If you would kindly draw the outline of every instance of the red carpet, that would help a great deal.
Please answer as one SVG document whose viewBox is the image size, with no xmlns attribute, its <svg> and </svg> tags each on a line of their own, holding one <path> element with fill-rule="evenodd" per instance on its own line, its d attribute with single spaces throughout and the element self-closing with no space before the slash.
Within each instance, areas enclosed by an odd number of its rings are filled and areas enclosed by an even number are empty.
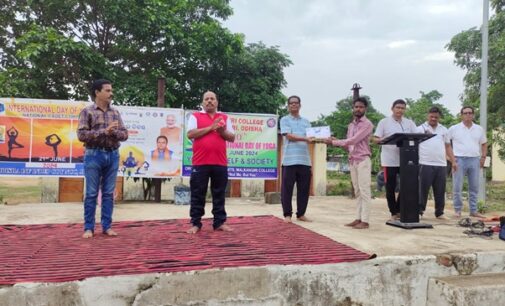
<svg viewBox="0 0 505 306">
<path fill-rule="evenodd" d="M 101 229 L 97 228 L 97 235 L 91 239 L 81 239 L 83 224 L 4 225 L 0 225 L 0 285 L 8 285 L 23 282 L 59 282 L 79 280 L 91 277 L 162 272 L 174 272 L 215 268 L 247 266 L 317 264 L 360 261 L 367 259 L 369 255 L 293 224 L 286 224 L 281 220 L 272 216 L 259 216 L 255 217 L 229 217 L 227 224 L 234 228 L 234 232 L 213 232 L 210 220 L 204 220 L 204 226 L 201 232 L 195 235 L 186 234 L 185 230 L 189 227 L 188 220 L 166 220 L 123 222 L 115 222 L 113 228 L 121 235 L 117 237 L 108 237 L 101 234 Z"/>
</svg>

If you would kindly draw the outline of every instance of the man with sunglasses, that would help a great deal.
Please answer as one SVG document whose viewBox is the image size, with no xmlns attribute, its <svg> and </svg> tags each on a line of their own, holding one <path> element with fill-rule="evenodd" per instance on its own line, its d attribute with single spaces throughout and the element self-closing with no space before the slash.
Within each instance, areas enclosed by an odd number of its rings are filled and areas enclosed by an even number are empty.
<svg viewBox="0 0 505 306">
<path fill-rule="evenodd" d="M 449 127 L 449 137 L 452 141 L 453 149 L 457 165 L 457 169 L 453 174 L 453 204 L 456 218 L 460 218 L 463 205 L 462 200 L 462 191 L 464 176 L 468 175 L 468 186 L 469 200 L 470 216 L 475 217 L 484 217 L 478 212 L 477 203 L 477 198 L 479 182 L 479 174 L 480 170 L 484 165 L 487 153 L 487 142 L 486 133 L 482 127 L 473 122 L 474 116 L 474 108 L 470 106 L 464 106 L 461 110 L 461 123 Z"/>
</svg>

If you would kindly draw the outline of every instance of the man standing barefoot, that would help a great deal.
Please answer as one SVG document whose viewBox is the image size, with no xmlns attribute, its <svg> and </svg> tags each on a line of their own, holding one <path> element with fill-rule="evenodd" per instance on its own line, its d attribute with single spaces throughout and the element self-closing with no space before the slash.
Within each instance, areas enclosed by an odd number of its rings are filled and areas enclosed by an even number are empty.
<svg viewBox="0 0 505 306">
<path fill-rule="evenodd" d="M 80 141 L 84 143 L 85 148 L 84 163 L 84 172 L 86 183 L 84 206 L 84 231 L 83 238 L 90 238 L 94 236 L 95 214 L 99 189 L 101 189 L 102 199 L 101 221 L 103 233 L 109 236 L 117 236 L 116 232 L 111 229 L 113 206 L 113 197 L 119 163 L 119 154 L 118 150 L 121 141 L 126 141 L 128 137 L 128 132 L 124 125 L 118 110 L 110 106 L 113 96 L 111 81 L 101 79 L 94 82 L 91 91 L 92 98 L 95 103 L 83 109 L 80 114 L 77 134 Z"/>
<path fill-rule="evenodd" d="M 435 136 L 419 144 L 419 211 L 420 217 L 424 215 L 428 199 L 430 188 L 432 188 L 435 205 L 435 217 L 442 220 L 448 219 L 444 214 L 446 189 L 447 164 L 447 160 L 451 160 L 452 172 L 457 172 L 457 164 L 452 149 L 449 138 L 448 129 L 439 122 L 442 115 L 441 111 L 438 107 L 434 106 L 429 109 L 426 122 L 418 126 L 418 133 L 434 134 Z"/>
<path fill-rule="evenodd" d="M 190 215 L 192 226 L 186 233 L 195 234 L 200 231 L 202 226 L 201 219 L 204 214 L 205 198 L 209 180 L 210 179 L 213 207 L 212 212 L 214 216 L 213 225 L 214 230 L 225 231 L 231 231 L 231 228 L 225 224 L 227 216 L 225 209 L 225 191 L 228 180 L 226 146 L 226 141 L 234 142 L 235 138 L 234 132 L 229 116 L 217 111 L 218 101 L 215 92 L 207 91 L 203 96 L 202 106 L 204 111 L 193 113 L 188 120 L 187 129 L 187 137 L 193 140 L 193 149 L 192 170 L 190 179 L 191 199 Z"/>
<path fill-rule="evenodd" d="M 345 225 L 357 229 L 365 229 L 369 228 L 369 221 L 371 198 L 371 151 L 369 145 L 369 141 L 373 131 L 373 125 L 369 119 L 365 115 L 368 105 L 368 101 L 364 98 L 360 97 L 353 101 L 353 121 L 348 125 L 347 138 L 342 140 L 336 139 L 329 139 L 325 142 L 331 145 L 344 147 L 349 153 L 349 161 L 352 183 L 356 194 L 357 206 L 356 217 L 354 221 Z"/>
<path fill-rule="evenodd" d="M 283 145 L 281 198 L 284 220 L 290 224 L 292 216 L 292 196 L 295 183 L 297 187 L 297 209 L 296 216 L 299 221 L 311 222 L 305 215 L 308 203 L 312 173 L 311 170 L 311 163 L 308 146 L 308 143 L 313 142 L 314 139 L 306 136 L 306 129 L 312 126 L 307 119 L 300 116 L 301 101 L 298 96 L 292 96 L 288 98 L 288 107 L 289 115 L 282 117 L 280 123 L 281 134 L 284 136 Z"/>
<path fill-rule="evenodd" d="M 391 219 L 392 221 L 400 219 L 400 197 L 396 196 L 397 182 L 397 178 L 400 174 L 400 155 L 399 148 L 395 145 L 383 145 L 381 148 L 381 165 L 383 168 L 386 185 L 386 196 L 389 210 L 391 214 Z M 413 121 L 404 117 L 407 105 L 405 101 L 401 99 L 398 99 L 393 102 L 391 109 L 393 114 L 389 117 L 383 118 L 378 124 L 372 140 L 374 143 L 378 143 L 385 138 L 397 133 L 416 133 L 417 127 Z"/>
<path fill-rule="evenodd" d="M 478 212 L 477 199 L 478 194 L 480 169 L 484 167 L 485 160 L 487 155 L 487 144 L 486 131 L 479 125 L 473 122 L 474 116 L 474 108 L 470 106 L 465 106 L 460 110 L 461 122 L 450 127 L 449 130 L 449 137 L 452 141 L 453 145 L 453 150 L 457 167 L 453 174 L 453 204 L 456 218 L 460 218 L 463 205 L 462 198 L 462 193 L 464 176 L 468 175 L 468 199 L 471 217 L 483 218 L 484 216 Z"/>
</svg>

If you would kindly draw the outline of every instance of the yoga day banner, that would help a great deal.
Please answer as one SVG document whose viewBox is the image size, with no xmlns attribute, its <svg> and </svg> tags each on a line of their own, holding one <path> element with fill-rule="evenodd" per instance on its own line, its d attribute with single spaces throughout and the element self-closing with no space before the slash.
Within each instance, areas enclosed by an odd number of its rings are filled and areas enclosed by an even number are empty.
<svg viewBox="0 0 505 306">
<path fill-rule="evenodd" d="M 0 98 L 0 176 L 47 176 L 76 177 L 84 175 L 83 163 L 84 149 L 83 145 L 77 138 L 78 114 L 90 102 L 79 102 L 48 100 Z M 129 138 L 127 142 L 123 142 L 120 148 L 120 160 L 119 175 L 135 177 L 163 177 L 180 176 L 182 168 L 182 132 L 184 128 L 183 109 L 130 107 L 116 106 L 120 111 L 123 121 L 129 132 Z"/>
<path fill-rule="evenodd" d="M 277 168 L 278 164 L 277 159 L 277 128 L 278 116 L 269 114 L 250 114 L 228 113 L 236 135 L 235 142 L 231 143 L 227 142 L 228 172 L 230 179 L 277 179 Z M 192 141 L 185 136 L 184 138 L 183 171 L 183 176 L 190 176 L 191 172 L 192 148 Z M 193 111 L 186 111 L 185 116 L 186 122 Z"/>
</svg>

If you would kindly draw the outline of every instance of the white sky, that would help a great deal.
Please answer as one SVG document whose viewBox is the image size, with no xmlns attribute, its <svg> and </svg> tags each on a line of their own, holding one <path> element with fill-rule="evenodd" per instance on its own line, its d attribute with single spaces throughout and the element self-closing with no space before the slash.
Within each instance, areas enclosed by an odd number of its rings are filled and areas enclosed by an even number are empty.
<svg viewBox="0 0 505 306">
<path fill-rule="evenodd" d="M 363 87 L 361 93 L 370 96 L 374 107 L 389 116 L 391 103 L 398 98 L 420 98 L 420 91 L 428 92 L 435 89 L 443 94 L 441 102 L 454 113 L 458 112 L 461 105 L 459 97 L 463 91 L 463 81 L 464 71 L 453 64 L 453 54 L 446 51 L 445 46 L 455 34 L 482 24 L 482 1 L 475 0 L 230 0 L 235 13 L 223 24 L 233 32 L 245 34 L 247 44 L 262 41 L 268 46 L 279 46 L 281 52 L 288 55 L 294 64 L 284 70 L 288 86 L 282 90 L 286 96 L 296 94 L 302 98 L 302 115 L 313 121 L 321 114 L 328 114 L 335 110 L 335 102 L 350 95 L 352 85 L 357 82 Z"/>
</svg>

